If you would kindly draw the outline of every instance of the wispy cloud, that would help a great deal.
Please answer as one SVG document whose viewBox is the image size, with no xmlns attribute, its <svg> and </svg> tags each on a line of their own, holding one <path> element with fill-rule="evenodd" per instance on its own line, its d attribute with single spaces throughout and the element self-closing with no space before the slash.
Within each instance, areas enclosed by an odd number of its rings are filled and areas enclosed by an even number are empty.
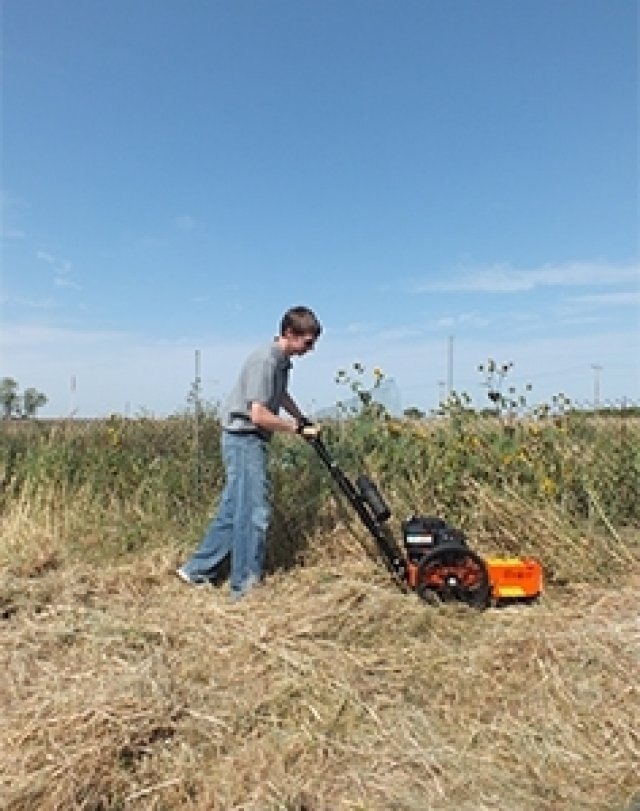
<svg viewBox="0 0 640 811">
<path fill-rule="evenodd" d="M 601 316 L 584 314 L 576 314 L 570 315 L 571 314 L 559 317 L 558 324 L 565 326 L 583 326 L 605 324 L 609 320 Z"/>
<path fill-rule="evenodd" d="M 197 221 L 191 216 L 187 214 L 184 214 L 177 217 L 175 221 L 175 224 L 178 230 L 186 232 L 191 231 L 195 229 L 197 225 Z"/>
<path fill-rule="evenodd" d="M 44 324 L 22 323 L 12 323 L 7 330 L 0 334 L 0 346 L 15 352 L 28 349 L 36 348 L 46 345 L 52 347 L 57 350 L 60 346 L 86 347 L 93 344 L 107 342 L 111 345 L 118 345 L 127 341 L 129 337 L 126 332 L 113 332 L 94 330 L 80 330 L 76 331 Z"/>
<path fill-rule="evenodd" d="M 345 333 L 349 335 L 360 335 L 370 333 L 375 329 L 375 325 L 369 322 L 364 322 L 351 322 L 341 329 L 335 329 L 333 330 L 336 334 Z"/>
<path fill-rule="evenodd" d="M 575 262 L 544 265 L 536 268 L 515 268 L 506 263 L 471 270 L 465 269 L 448 280 L 423 282 L 415 285 L 412 292 L 468 292 L 507 293 L 528 292 L 538 288 L 549 287 L 571 287 L 604 286 L 626 284 L 640 280 L 640 267 L 636 264 L 613 264 L 602 262 Z"/>
<path fill-rule="evenodd" d="M 409 325 L 406 325 L 395 328 L 389 328 L 382 331 L 378 334 L 378 340 L 382 343 L 396 343 L 402 341 L 413 340 L 418 338 L 423 335 L 424 331 L 422 327 L 413 327 Z"/>
<path fill-rule="evenodd" d="M 8 240 L 21 240 L 25 238 L 25 232 L 20 229 L 4 226 L 2 230 L 2 238 Z"/>
<path fill-rule="evenodd" d="M 72 273 L 73 267 L 70 261 L 66 259 L 60 259 L 47 251 L 41 250 L 36 251 L 36 258 L 48 265 L 52 268 L 54 275 L 53 283 L 55 287 L 71 289 L 79 291 L 81 288 L 79 284 L 69 279 L 69 275 Z"/>
<path fill-rule="evenodd" d="M 55 287 L 62 288 L 66 288 L 80 291 L 80 286 L 76 283 L 66 278 L 60 276 L 56 276 L 53 282 Z"/>
<path fill-rule="evenodd" d="M 40 299 L 16 297 L 12 298 L 7 297 L 6 299 L 3 299 L 3 303 L 10 305 L 17 305 L 29 309 L 42 310 L 53 309 L 57 307 L 58 305 L 52 298 L 44 298 Z"/>
<path fill-rule="evenodd" d="M 461 313 L 459 314 L 442 316 L 433 322 L 433 327 L 444 328 L 449 328 L 465 326 L 480 328 L 486 327 L 491 324 L 491 320 L 484 316 L 480 316 L 474 313 Z"/>
<path fill-rule="evenodd" d="M 630 291 L 624 291 L 609 293 L 583 295 L 571 297 L 567 301 L 580 305 L 607 306 L 636 306 L 640 305 L 640 290 L 634 290 Z"/>
</svg>

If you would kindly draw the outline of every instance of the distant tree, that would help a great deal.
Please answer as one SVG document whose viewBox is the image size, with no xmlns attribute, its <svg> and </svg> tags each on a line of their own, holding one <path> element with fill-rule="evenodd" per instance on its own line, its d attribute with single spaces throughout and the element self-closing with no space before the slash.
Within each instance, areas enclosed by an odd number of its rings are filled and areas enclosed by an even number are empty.
<svg viewBox="0 0 640 811">
<path fill-rule="evenodd" d="M 23 394 L 22 401 L 23 403 L 22 416 L 26 418 L 35 417 L 38 409 L 43 407 L 48 401 L 48 399 L 44 393 L 38 391 L 34 388 L 30 387 L 25 390 Z"/>
<path fill-rule="evenodd" d="M 0 382 L 0 413 L 3 419 L 10 419 L 17 416 L 24 418 L 31 418 L 36 416 L 37 410 L 45 405 L 49 401 L 45 394 L 32 387 L 26 389 L 24 393 L 20 396 L 18 384 L 13 378 L 5 377 Z"/>
<path fill-rule="evenodd" d="M 403 413 L 406 418 L 413 419 L 421 419 L 425 417 L 425 412 L 414 406 L 406 408 Z"/>
<path fill-rule="evenodd" d="M 0 407 L 2 411 L 2 418 L 9 419 L 19 412 L 20 405 L 18 393 L 18 384 L 13 378 L 5 377 L 0 382 Z"/>
</svg>

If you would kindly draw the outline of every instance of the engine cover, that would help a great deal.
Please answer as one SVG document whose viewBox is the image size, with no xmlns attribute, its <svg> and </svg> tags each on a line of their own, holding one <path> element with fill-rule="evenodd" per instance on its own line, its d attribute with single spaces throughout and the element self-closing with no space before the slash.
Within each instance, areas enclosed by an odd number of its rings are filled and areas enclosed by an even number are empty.
<svg viewBox="0 0 640 811">
<path fill-rule="evenodd" d="M 414 562 L 419 560 L 427 553 L 445 544 L 466 547 L 467 543 L 464 535 L 459 529 L 451 527 L 444 520 L 434 516 L 417 516 L 413 515 L 402 523 L 403 540 L 409 561 Z"/>
</svg>

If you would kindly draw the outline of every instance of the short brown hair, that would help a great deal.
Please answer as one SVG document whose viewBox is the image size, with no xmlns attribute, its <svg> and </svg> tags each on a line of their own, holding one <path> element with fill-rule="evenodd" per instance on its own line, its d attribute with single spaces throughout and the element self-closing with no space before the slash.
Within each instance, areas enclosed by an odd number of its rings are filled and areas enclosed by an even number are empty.
<svg viewBox="0 0 640 811">
<path fill-rule="evenodd" d="M 314 313 L 309 308 L 302 306 L 298 306 L 289 309 L 282 318 L 280 330 L 280 335 L 283 337 L 288 329 L 296 336 L 305 335 L 313 335 L 316 339 L 322 333 L 322 326 Z"/>
</svg>

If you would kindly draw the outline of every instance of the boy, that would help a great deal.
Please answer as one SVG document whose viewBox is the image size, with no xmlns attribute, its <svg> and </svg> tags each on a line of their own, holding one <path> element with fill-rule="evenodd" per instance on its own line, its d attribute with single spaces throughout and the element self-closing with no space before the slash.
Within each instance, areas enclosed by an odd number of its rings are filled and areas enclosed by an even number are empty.
<svg viewBox="0 0 640 811">
<path fill-rule="evenodd" d="M 292 355 L 302 356 L 312 349 L 322 330 L 320 323 L 311 309 L 301 306 L 289 309 L 281 319 L 280 334 L 273 341 L 256 349 L 246 360 L 222 411 L 222 452 L 226 476 L 226 481 L 217 512 L 198 548 L 191 557 L 176 573 L 185 581 L 193 585 L 214 580 L 217 567 L 227 554 L 231 553 L 231 573 L 230 582 L 232 598 L 239 599 L 263 578 L 266 534 L 270 518 L 269 487 L 267 465 L 267 445 L 274 431 L 311 436 L 317 435 L 317 427 L 309 424 L 288 392 L 288 381 Z M 294 419 L 278 416 L 281 407 Z"/>
</svg>

